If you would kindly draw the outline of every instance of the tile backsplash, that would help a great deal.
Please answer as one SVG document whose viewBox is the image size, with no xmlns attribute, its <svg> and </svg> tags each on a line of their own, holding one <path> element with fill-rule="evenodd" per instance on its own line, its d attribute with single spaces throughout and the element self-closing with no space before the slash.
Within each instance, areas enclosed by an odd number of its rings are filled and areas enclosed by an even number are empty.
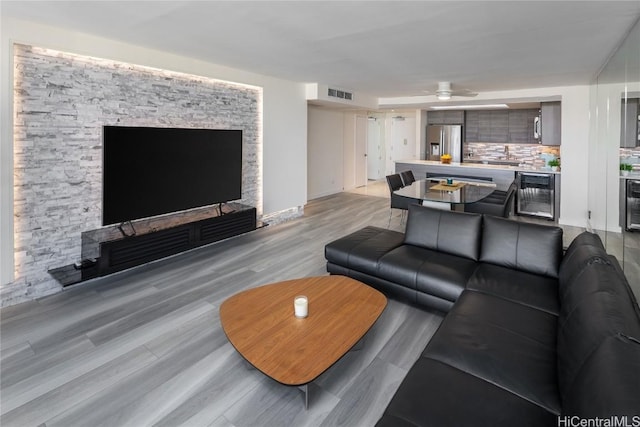
<svg viewBox="0 0 640 427">
<path fill-rule="evenodd" d="M 633 148 L 620 148 L 620 163 L 629 163 L 633 164 L 634 171 L 640 171 L 640 147 Z"/>
<path fill-rule="evenodd" d="M 550 146 L 527 144 L 503 144 L 472 142 L 464 142 L 463 158 L 469 158 L 487 160 L 508 160 L 517 161 L 522 165 L 534 168 L 540 168 L 546 166 L 545 161 L 541 158 L 540 154 L 552 154 L 559 158 L 560 152 L 560 146 Z"/>
</svg>

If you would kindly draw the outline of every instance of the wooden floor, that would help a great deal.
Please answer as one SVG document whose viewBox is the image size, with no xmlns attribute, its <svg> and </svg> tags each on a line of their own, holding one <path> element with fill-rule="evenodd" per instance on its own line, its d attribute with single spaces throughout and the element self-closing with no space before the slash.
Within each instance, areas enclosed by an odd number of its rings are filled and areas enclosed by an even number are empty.
<svg viewBox="0 0 640 427">
<path fill-rule="evenodd" d="M 315 200 L 306 205 L 304 218 L 264 229 L 91 283 L 81 285 L 52 296 L 0 310 L 0 426 L 228 426 L 371 426 L 377 421 L 397 387 L 442 320 L 441 313 L 426 311 L 392 300 L 368 334 L 362 350 L 350 352 L 310 386 L 310 408 L 305 412 L 302 391 L 276 383 L 248 366 L 228 342 L 220 326 L 218 308 L 226 298 L 243 289 L 291 278 L 326 274 L 323 250 L 326 243 L 369 224 L 386 227 L 389 216 L 388 191 L 384 183 Z M 402 229 L 397 212 L 391 220 L 391 228 Z M 566 244 L 578 230 L 565 230 Z"/>
<path fill-rule="evenodd" d="M 442 319 L 441 313 L 424 311 L 392 300 L 368 334 L 363 349 L 348 353 L 309 387 L 310 405 L 306 411 L 301 390 L 284 386 L 249 368 L 229 343 L 220 326 L 218 309 L 223 300 L 241 290 L 280 280 L 326 274 L 323 250 L 325 243 L 367 225 L 387 226 L 389 198 L 344 193 L 309 202 L 302 219 L 264 229 L 128 272 L 73 288 L 56 295 L 1 310 L 0 426 L 20 426 L 297 426 L 320 425 L 371 426 L 377 421 L 410 366 L 415 361 Z M 392 220 L 392 229 L 401 227 L 397 214 Z"/>
</svg>

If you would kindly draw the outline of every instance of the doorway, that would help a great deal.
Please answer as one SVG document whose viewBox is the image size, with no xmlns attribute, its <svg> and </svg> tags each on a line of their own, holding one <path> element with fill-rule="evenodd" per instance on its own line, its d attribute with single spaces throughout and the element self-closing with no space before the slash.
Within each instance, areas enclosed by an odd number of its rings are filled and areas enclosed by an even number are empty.
<svg viewBox="0 0 640 427">
<path fill-rule="evenodd" d="M 401 160 L 416 159 L 416 121 L 415 117 L 407 117 L 400 115 L 391 118 L 391 123 L 389 151 L 388 161 L 386 163 L 386 175 L 395 173 L 395 162 Z"/>
<path fill-rule="evenodd" d="M 371 115 L 368 117 L 367 148 L 367 175 L 369 180 L 379 180 L 383 179 L 385 175 L 384 156 L 384 119 L 376 116 Z"/>
<path fill-rule="evenodd" d="M 368 125 L 367 116 L 356 115 L 355 132 L 355 186 L 360 187 L 367 184 L 368 166 L 367 157 L 367 143 Z"/>
</svg>

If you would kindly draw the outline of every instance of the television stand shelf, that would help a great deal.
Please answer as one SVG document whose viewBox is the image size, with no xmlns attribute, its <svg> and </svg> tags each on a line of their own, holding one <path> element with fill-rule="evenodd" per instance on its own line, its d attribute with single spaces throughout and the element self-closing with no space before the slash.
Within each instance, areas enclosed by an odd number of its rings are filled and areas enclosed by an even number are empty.
<svg viewBox="0 0 640 427">
<path fill-rule="evenodd" d="M 151 229 L 145 232 L 126 237 L 112 238 L 97 242 L 99 256 L 94 258 L 83 255 L 83 262 L 56 268 L 49 271 L 64 287 L 95 278 L 104 276 L 208 244 L 255 230 L 257 226 L 255 208 L 233 203 L 233 208 L 229 213 L 216 214 L 207 218 L 187 222 L 161 229 Z"/>
</svg>

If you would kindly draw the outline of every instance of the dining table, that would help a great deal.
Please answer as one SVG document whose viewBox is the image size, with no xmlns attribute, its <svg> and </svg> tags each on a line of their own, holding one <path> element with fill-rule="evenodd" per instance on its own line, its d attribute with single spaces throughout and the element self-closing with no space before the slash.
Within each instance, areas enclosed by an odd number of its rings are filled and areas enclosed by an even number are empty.
<svg viewBox="0 0 640 427">
<path fill-rule="evenodd" d="M 410 198 L 420 201 L 422 205 L 446 210 L 464 210 L 464 205 L 480 201 L 488 196 L 496 190 L 496 184 L 490 181 L 467 179 L 460 179 L 444 177 L 430 178 L 415 181 L 411 184 L 394 191 L 394 194 L 404 197 Z"/>
</svg>

